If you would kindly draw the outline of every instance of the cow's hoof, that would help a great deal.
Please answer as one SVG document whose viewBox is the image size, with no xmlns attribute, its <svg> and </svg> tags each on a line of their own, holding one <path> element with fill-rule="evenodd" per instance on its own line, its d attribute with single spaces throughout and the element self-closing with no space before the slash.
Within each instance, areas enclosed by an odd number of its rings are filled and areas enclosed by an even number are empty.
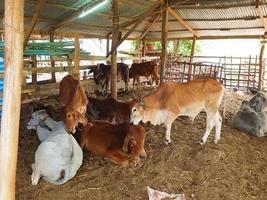
<svg viewBox="0 0 267 200">
<path fill-rule="evenodd" d="M 218 144 L 219 140 L 220 139 L 215 139 L 214 142 L 216 144 Z"/>
<path fill-rule="evenodd" d="M 164 139 L 166 140 L 163 142 L 167 145 L 171 144 L 171 140 Z"/>
<path fill-rule="evenodd" d="M 204 145 L 206 142 L 206 140 L 205 142 L 202 138 L 201 141 L 199 143 L 200 145 Z"/>
</svg>

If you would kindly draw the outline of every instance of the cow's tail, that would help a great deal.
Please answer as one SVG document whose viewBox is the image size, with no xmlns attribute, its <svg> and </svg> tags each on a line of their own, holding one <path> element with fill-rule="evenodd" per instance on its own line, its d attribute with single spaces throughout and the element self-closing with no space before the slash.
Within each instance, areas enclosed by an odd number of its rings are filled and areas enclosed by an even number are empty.
<svg viewBox="0 0 267 200">
<path fill-rule="evenodd" d="M 224 90 L 222 97 L 221 103 L 219 109 L 220 113 L 223 118 L 224 119 L 228 119 L 226 115 L 226 100 L 225 96 L 226 98 L 225 92 Z"/>
</svg>

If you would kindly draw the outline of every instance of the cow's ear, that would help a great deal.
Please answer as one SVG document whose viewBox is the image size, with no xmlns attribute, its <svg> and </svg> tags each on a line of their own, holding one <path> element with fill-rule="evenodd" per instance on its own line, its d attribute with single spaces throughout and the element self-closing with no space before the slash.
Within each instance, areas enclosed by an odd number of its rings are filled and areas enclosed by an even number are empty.
<svg viewBox="0 0 267 200">
<path fill-rule="evenodd" d="M 128 153 L 128 148 L 130 140 L 130 136 L 129 133 L 128 133 L 125 138 L 124 140 L 123 147 L 122 148 L 123 152 Z"/>
</svg>

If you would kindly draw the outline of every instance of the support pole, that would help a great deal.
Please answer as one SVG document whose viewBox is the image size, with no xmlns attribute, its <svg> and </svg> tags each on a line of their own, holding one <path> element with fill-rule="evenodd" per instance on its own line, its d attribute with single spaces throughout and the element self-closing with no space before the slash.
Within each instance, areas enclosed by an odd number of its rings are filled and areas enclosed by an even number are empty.
<svg viewBox="0 0 267 200">
<path fill-rule="evenodd" d="M 114 0 L 112 1 L 113 19 L 113 23 L 112 42 L 112 49 L 114 49 L 114 50 L 111 55 L 111 93 L 111 97 L 117 99 L 117 49 L 116 45 L 118 41 L 119 33 L 119 4 L 118 0 Z"/>
<path fill-rule="evenodd" d="M 193 59 L 195 51 L 196 40 L 196 36 L 194 34 L 193 40 L 191 52 L 190 59 L 189 69 L 188 74 L 188 81 L 192 80 L 192 76 L 191 78 L 192 72 L 192 67 Z"/>
<path fill-rule="evenodd" d="M 74 65 L 72 73 L 74 77 L 78 80 L 80 79 L 80 66 L 79 68 L 80 64 L 80 47 L 79 38 L 78 34 L 75 34 L 75 45 L 74 60 Z"/>
<path fill-rule="evenodd" d="M 168 29 L 168 9 L 167 11 L 168 5 L 168 0 L 164 0 L 164 4 L 162 14 L 162 31 L 161 40 L 162 48 L 161 61 L 160 78 L 160 83 L 161 85 L 164 81 L 165 71 L 165 67 L 167 60 L 167 47 Z"/>
<path fill-rule="evenodd" d="M 49 35 L 50 42 L 54 42 L 54 32 L 50 32 Z M 51 78 L 52 82 L 56 82 L 56 79 L 55 72 L 52 72 L 51 74 Z M 51 63 L 51 67 L 54 68 L 55 66 L 55 61 L 54 61 L 52 56 L 50 56 Z"/>
<path fill-rule="evenodd" d="M 263 59 L 264 55 L 265 45 L 266 41 L 264 41 L 266 40 L 262 41 L 261 50 L 260 48 L 259 63 L 259 74 L 258 87 L 261 92 L 263 85 L 264 73 L 265 69 L 264 58 Z"/>
<path fill-rule="evenodd" d="M 24 21 L 24 0 L 5 0 L 5 14 L 4 18 L 5 34 L 4 33 L 5 41 L 5 45 L 4 49 L 5 55 L 4 89 L 3 98 L 3 111 L 1 124 L 0 145 L 0 161 L 1 165 L 0 170 L 0 200 L 15 200 L 15 193 L 16 171 L 18 147 L 18 139 L 20 115 L 21 97 L 22 78 L 23 56 Z"/>
<path fill-rule="evenodd" d="M 144 58 L 146 55 L 146 49 L 144 48 L 146 48 L 145 44 L 145 40 L 143 38 L 142 43 L 142 62 L 145 62 L 145 58 Z"/>
<path fill-rule="evenodd" d="M 30 58 L 32 58 L 32 68 L 37 68 L 37 60 L 36 55 L 34 55 Z M 32 83 L 33 85 L 37 85 L 37 73 L 33 73 L 32 76 Z"/>
<path fill-rule="evenodd" d="M 110 50 L 110 35 L 113 33 L 109 33 L 107 34 L 106 43 L 106 54 L 107 56 Z"/>
</svg>

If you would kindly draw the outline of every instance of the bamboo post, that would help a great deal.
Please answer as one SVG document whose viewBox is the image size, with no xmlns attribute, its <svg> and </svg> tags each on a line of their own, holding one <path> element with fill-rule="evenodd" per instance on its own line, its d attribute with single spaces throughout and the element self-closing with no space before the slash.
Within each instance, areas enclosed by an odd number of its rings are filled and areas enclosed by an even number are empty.
<svg viewBox="0 0 267 200">
<path fill-rule="evenodd" d="M 110 50 L 110 37 L 111 33 L 109 33 L 107 34 L 106 43 L 106 54 L 107 56 Z"/>
<path fill-rule="evenodd" d="M 260 91 L 262 90 L 264 74 L 265 69 L 264 68 L 265 66 L 263 62 L 264 62 L 264 58 L 263 60 L 264 55 L 265 45 L 266 41 L 264 41 L 266 40 L 262 41 L 261 50 L 260 48 L 259 63 L 259 76 L 258 87 Z"/>
<path fill-rule="evenodd" d="M 113 24 L 112 43 L 112 49 L 114 49 L 114 50 L 111 55 L 111 66 L 112 64 L 111 71 L 111 97 L 117 99 L 117 48 L 115 48 L 118 41 L 119 33 L 119 2 L 118 0 L 114 0 L 112 1 L 113 19 Z"/>
<path fill-rule="evenodd" d="M 164 81 L 165 71 L 165 67 L 167 60 L 167 46 L 168 28 L 168 9 L 167 11 L 168 5 L 168 0 L 164 0 L 164 4 L 162 14 L 162 25 L 161 40 L 162 48 L 161 61 L 160 78 L 160 83 L 161 85 Z"/>
<path fill-rule="evenodd" d="M 194 62 L 193 59 L 195 51 L 196 37 L 194 34 L 193 40 L 191 52 L 190 59 L 189 69 L 188 76 L 188 81 L 192 80 L 191 79 L 192 69 L 192 63 Z"/>
<path fill-rule="evenodd" d="M 248 80 L 247 85 L 247 91 L 248 91 L 250 86 L 250 82 L 251 68 L 251 55 L 249 56 L 249 60 L 248 73 L 248 78 L 247 82 Z"/>
<path fill-rule="evenodd" d="M 80 76 L 80 67 L 79 69 L 80 63 L 79 65 L 80 61 L 80 47 L 79 38 L 78 34 L 75 34 L 75 45 L 74 60 L 74 65 L 72 73 L 75 78 L 79 80 Z"/>
<path fill-rule="evenodd" d="M 15 193 L 16 171 L 18 147 L 18 139 L 20 115 L 21 95 L 22 78 L 23 56 L 24 21 L 24 0 L 5 0 L 5 14 L 4 18 L 5 34 L 5 45 L 4 49 L 5 55 L 4 89 L 3 98 L 3 112 L 2 116 L 1 127 L 0 142 L 0 161 L 1 165 L 0 170 L 0 200 L 15 200 Z"/>
<path fill-rule="evenodd" d="M 54 32 L 50 32 L 49 34 L 49 38 L 50 42 L 54 42 Z M 51 78 L 52 82 L 56 82 L 56 79 L 55 72 L 52 72 L 51 74 Z M 54 68 L 55 66 L 55 61 L 54 61 L 52 56 L 50 56 L 51 63 L 51 67 Z"/>
<path fill-rule="evenodd" d="M 37 68 L 37 60 L 36 55 L 34 55 L 30 58 L 32 58 L 32 68 Z M 32 84 L 35 85 L 37 84 L 37 73 L 33 73 L 32 76 Z"/>
<path fill-rule="evenodd" d="M 145 41 L 143 38 L 142 43 L 142 62 L 145 62 L 145 57 L 144 59 L 146 52 L 145 45 Z"/>
</svg>

